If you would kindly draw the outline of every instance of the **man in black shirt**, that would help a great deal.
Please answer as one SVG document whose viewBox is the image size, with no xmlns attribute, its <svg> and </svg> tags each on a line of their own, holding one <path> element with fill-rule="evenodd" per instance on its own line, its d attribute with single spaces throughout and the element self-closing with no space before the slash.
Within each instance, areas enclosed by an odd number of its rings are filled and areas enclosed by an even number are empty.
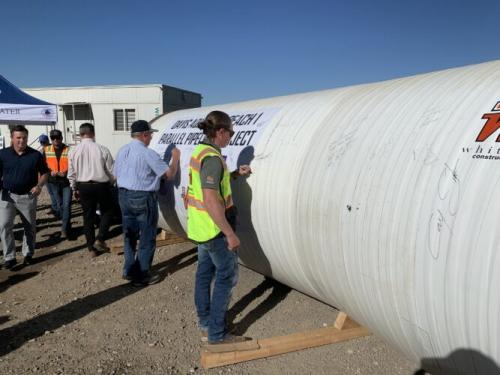
<svg viewBox="0 0 500 375">
<path fill-rule="evenodd" d="M 48 178 L 48 169 L 41 153 L 27 145 L 28 131 L 23 125 L 16 125 L 11 130 L 11 146 L 0 151 L 0 177 L 1 181 L 0 214 L 0 237 L 3 248 L 5 267 L 10 270 L 17 262 L 15 255 L 15 241 L 13 233 L 14 222 L 16 211 L 20 213 L 24 231 L 22 251 L 25 264 L 31 264 L 35 246 L 36 226 L 36 214 L 37 198 Z"/>
</svg>

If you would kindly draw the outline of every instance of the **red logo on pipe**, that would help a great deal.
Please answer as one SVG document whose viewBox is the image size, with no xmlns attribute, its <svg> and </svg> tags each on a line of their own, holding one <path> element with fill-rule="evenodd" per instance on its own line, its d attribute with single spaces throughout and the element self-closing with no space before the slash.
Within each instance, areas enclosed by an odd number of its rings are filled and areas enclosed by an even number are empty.
<svg viewBox="0 0 500 375">
<path fill-rule="evenodd" d="M 500 128 L 500 113 L 485 113 L 482 118 L 487 120 L 479 134 L 476 139 L 476 142 L 483 142 L 488 138 Z M 492 112 L 500 112 L 500 102 L 497 102 L 495 106 L 493 107 Z M 500 135 L 496 138 L 496 142 L 500 142 Z"/>
</svg>

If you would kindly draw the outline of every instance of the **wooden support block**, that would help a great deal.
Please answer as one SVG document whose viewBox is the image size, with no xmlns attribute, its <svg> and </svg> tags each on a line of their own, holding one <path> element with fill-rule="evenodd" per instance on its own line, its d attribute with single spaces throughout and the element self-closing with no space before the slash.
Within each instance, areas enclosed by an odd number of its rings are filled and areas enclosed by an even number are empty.
<svg viewBox="0 0 500 375">
<path fill-rule="evenodd" d="M 165 240 L 169 237 L 170 233 L 166 232 L 168 231 L 162 230 L 158 236 L 157 235 L 157 239 L 161 240 Z"/>
<path fill-rule="evenodd" d="M 201 365 L 205 369 L 237 363 L 257 359 L 273 356 L 286 353 L 348 340 L 369 335 L 371 333 L 365 328 L 358 325 L 358 327 L 338 329 L 332 326 L 307 332 L 293 334 L 289 335 L 258 340 L 259 348 L 254 350 L 236 351 L 220 353 L 215 353 L 204 350 L 201 354 Z"/>
<path fill-rule="evenodd" d="M 360 326 L 357 322 L 353 320 L 345 313 L 341 311 L 340 310 L 335 321 L 334 326 L 336 328 L 340 330 L 358 327 Z"/>
<path fill-rule="evenodd" d="M 342 330 L 345 323 L 348 318 L 347 314 L 341 311 L 339 311 L 334 324 L 334 327 L 339 330 Z"/>
<path fill-rule="evenodd" d="M 163 231 L 156 237 L 156 247 L 160 247 L 169 245 L 174 244 L 188 242 L 187 240 L 172 233 L 170 233 Z M 123 254 L 123 238 L 118 242 L 112 243 L 110 247 L 112 253 L 118 255 Z"/>
</svg>

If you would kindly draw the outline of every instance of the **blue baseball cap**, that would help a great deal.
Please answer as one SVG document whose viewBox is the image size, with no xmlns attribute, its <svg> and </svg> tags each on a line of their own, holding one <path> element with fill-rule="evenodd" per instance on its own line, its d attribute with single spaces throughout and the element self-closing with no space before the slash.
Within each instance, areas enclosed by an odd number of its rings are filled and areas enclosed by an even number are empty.
<svg viewBox="0 0 500 375">
<path fill-rule="evenodd" d="M 49 143 L 49 137 L 45 134 L 41 134 L 39 137 L 39 143 L 42 144 Z"/>
</svg>

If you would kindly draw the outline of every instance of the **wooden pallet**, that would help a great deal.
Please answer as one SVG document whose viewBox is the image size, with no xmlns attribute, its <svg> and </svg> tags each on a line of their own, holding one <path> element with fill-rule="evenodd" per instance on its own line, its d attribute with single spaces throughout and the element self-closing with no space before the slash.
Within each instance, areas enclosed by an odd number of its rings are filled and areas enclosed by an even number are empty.
<svg viewBox="0 0 500 375">
<path fill-rule="evenodd" d="M 285 336 L 275 337 L 264 339 L 254 340 L 250 343 L 235 344 L 238 345 L 230 351 L 224 352 L 213 351 L 206 348 L 202 350 L 201 357 L 201 365 L 205 369 L 228 365 L 277 355 L 286 353 L 349 340 L 369 335 L 371 334 L 368 330 L 349 318 L 345 313 L 339 312 L 335 322 L 334 326 L 310 331 L 292 334 Z"/>
<path fill-rule="evenodd" d="M 163 230 L 156 238 L 156 248 L 160 247 L 174 244 L 187 242 L 189 241 L 176 235 L 176 234 L 169 232 Z M 124 246 L 122 236 L 120 242 L 115 242 L 110 245 L 111 252 L 117 255 L 123 254 L 123 250 Z"/>
</svg>

